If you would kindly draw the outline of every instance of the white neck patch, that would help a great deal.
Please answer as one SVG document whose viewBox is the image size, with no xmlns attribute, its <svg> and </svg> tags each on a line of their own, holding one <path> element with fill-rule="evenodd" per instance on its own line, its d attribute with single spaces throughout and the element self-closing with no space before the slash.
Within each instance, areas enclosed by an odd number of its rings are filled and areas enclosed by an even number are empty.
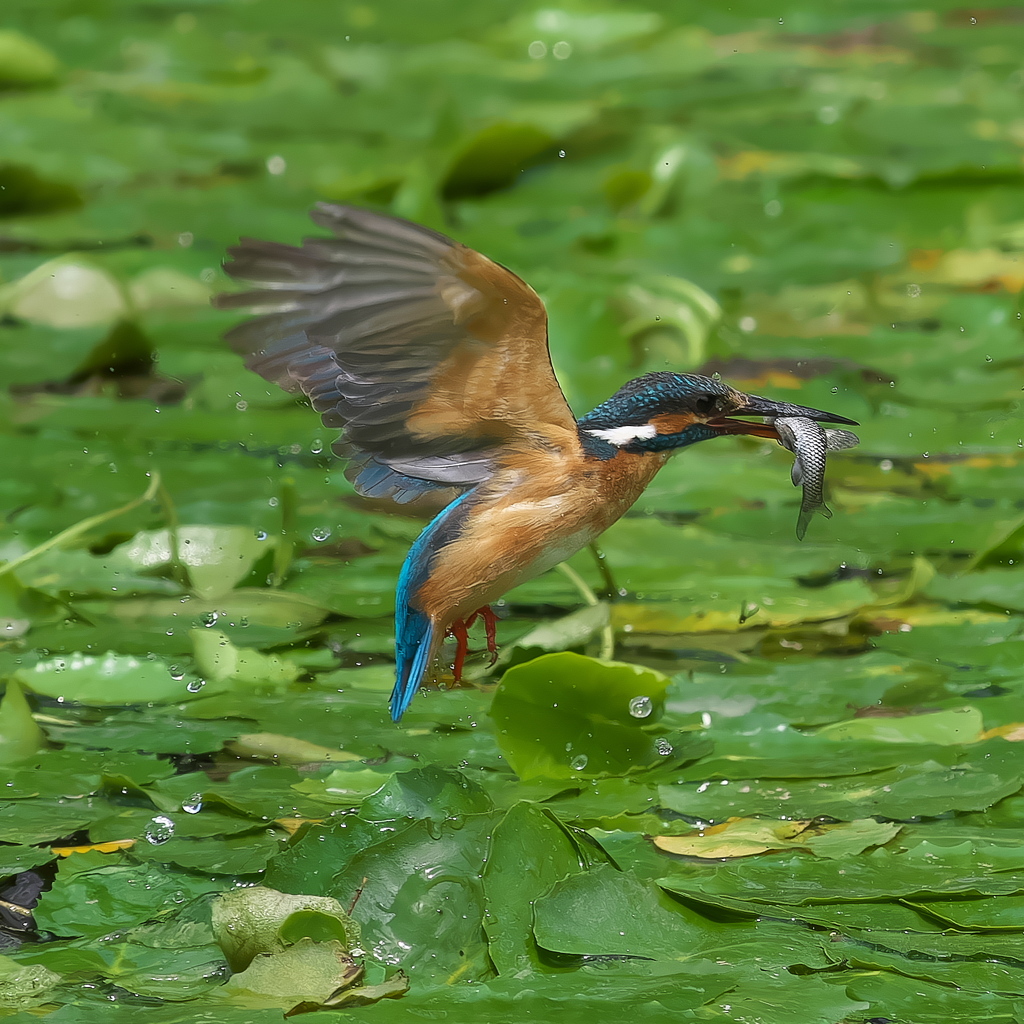
<svg viewBox="0 0 1024 1024">
<path fill-rule="evenodd" d="M 650 439 L 657 436 L 657 428 L 653 423 L 622 426 L 604 429 L 586 430 L 587 433 L 620 448 L 639 440 Z"/>
</svg>

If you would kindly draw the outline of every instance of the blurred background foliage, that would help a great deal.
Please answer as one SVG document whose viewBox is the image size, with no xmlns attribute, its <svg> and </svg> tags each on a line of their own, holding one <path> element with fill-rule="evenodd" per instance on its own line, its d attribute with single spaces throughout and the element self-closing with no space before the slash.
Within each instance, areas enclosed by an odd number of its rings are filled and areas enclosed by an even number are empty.
<svg viewBox="0 0 1024 1024">
<path fill-rule="evenodd" d="M 377 971 L 400 964 L 413 978 L 412 994 L 373 1013 L 432 1012 L 463 1000 L 460 1019 L 523 1019 L 511 976 L 527 970 L 536 998 L 592 1020 L 596 1007 L 645 999 L 677 1018 L 787 1021 L 1017 1019 L 1023 992 L 1016 888 L 965 875 L 966 864 L 1018 869 L 1024 567 L 1021 291 L 1024 286 L 1024 23 L 1020 6 L 856 0 L 706 3 L 340 2 L 245 0 L 6 0 L 0 20 L 0 669 L 9 686 L 0 711 L 0 757 L 12 776 L 0 814 L 0 875 L 54 871 L 53 843 L 127 843 L 65 860 L 36 912 L 45 946 L 21 946 L 10 1008 L 68 1001 L 64 1021 L 93 1020 L 86 984 L 154 1000 L 206 998 L 223 964 L 211 937 L 189 947 L 181 903 L 262 876 L 287 891 L 351 898 L 363 874 L 377 878 L 363 904 Z M 326 455 L 332 438 L 307 407 L 252 376 L 218 339 L 235 318 L 209 309 L 225 248 L 242 235 L 296 242 L 309 231 L 305 211 L 321 198 L 384 209 L 440 229 L 512 268 L 539 291 L 550 311 L 553 362 L 578 414 L 645 370 L 702 369 L 746 390 L 834 410 L 862 421 L 860 448 L 829 460 L 832 520 L 815 520 L 804 545 L 793 537 L 798 502 L 783 449 L 741 437 L 698 446 L 670 463 L 629 516 L 571 564 L 601 601 L 554 572 L 512 593 L 502 612 L 507 680 L 494 699 L 475 690 L 420 697 L 400 731 L 387 722 L 394 578 L 428 510 L 395 511 L 358 501 Z M 483 824 L 443 838 L 465 924 L 438 936 L 411 912 L 404 871 L 431 877 L 430 813 L 459 778 L 488 792 L 450 807 L 453 819 L 499 821 L 492 858 L 542 858 L 533 891 L 497 868 L 478 881 Z M 765 853 L 721 867 L 694 864 L 695 846 L 655 853 L 642 836 L 750 816 L 834 819 L 852 831 L 834 834 L 872 919 L 844 910 L 840 862 L 791 848 L 792 836 L 740 829 L 736 847 Z M 181 989 L 160 981 L 152 934 L 96 943 L 111 928 L 140 928 L 156 909 L 173 919 Z M 343 840 L 329 825 L 294 827 L 359 807 L 360 822 L 387 820 L 396 805 L 411 824 L 398 841 Z M 219 1019 L 280 1020 L 280 1009 L 235 991 Z M 627 668 L 606 670 L 557 651 L 596 652 L 609 624 Z M 424 767 L 425 804 L 370 793 Z M 794 917 L 801 871 L 829 909 Z M 549 713 L 551 679 L 586 709 L 577 718 Z M 492 982 L 485 997 L 433 986 L 455 974 Z M 493 918 L 494 906 L 527 905 L 547 893 L 536 916 Z M 744 886 L 773 890 L 774 911 L 743 900 Z M 598 970 L 586 956 L 648 956 Z M 579 825 L 605 844 L 600 858 L 572 829 Z M 845 928 L 842 950 L 812 936 Z M 143 873 L 156 902 L 131 897 Z M 318 867 L 318 842 L 327 842 L 334 867 Z M 648 921 L 625 941 L 629 913 Z"/>
</svg>

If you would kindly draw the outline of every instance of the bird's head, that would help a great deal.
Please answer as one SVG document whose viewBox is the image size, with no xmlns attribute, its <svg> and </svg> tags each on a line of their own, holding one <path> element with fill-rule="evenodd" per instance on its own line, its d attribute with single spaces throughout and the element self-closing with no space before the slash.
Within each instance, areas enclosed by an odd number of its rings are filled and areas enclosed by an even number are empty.
<svg viewBox="0 0 1024 1024">
<path fill-rule="evenodd" d="M 653 372 L 629 382 L 606 401 L 578 421 L 580 436 L 586 452 L 596 458 L 607 459 L 622 451 L 634 453 L 663 453 L 714 437 L 729 434 L 746 434 L 779 439 L 772 420 L 779 417 L 802 417 L 825 422 L 856 425 L 855 421 L 824 411 L 746 394 L 730 387 L 719 380 L 696 374 Z M 744 415 L 764 418 L 755 420 L 736 419 Z"/>
</svg>

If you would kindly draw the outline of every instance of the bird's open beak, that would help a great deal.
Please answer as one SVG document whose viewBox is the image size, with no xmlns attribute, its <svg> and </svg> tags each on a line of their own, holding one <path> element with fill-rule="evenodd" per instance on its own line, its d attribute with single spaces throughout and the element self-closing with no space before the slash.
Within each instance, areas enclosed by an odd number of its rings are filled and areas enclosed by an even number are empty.
<svg viewBox="0 0 1024 1024">
<path fill-rule="evenodd" d="M 751 421 L 724 417 L 707 421 L 707 425 L 723 434 L 745 434 L 775 439 L 779 438 L 772 419 L 783 417 L 801 417 L 828 423 L 835 423 L 857 425 L 857 421 L 829 412 L 784 402 L 778 402 L 760 397 L 741 394 L 737 396 L 741 403 L 733 410 L 735 415 L 746 416 L 750 415 L 768 418 L 768 422 Z"/>
</svg>

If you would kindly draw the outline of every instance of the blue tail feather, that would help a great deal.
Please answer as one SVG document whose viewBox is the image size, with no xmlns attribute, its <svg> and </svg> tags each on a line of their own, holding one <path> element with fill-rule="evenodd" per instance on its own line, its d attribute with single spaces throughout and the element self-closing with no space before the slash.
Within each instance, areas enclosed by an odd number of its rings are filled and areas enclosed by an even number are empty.
<svg viewBox="0 0 1024 1024">
<path fill-rule="evenodd" d="M 470 490 L 451 503 L 429 523 L 411 547 L 399 576 L 396 592 L 396 682 L 390 698 L 391 717 L 397 722 L 408 708 L 428 668 L 434 639 L 434 626 L 429 617 L 414 604 L 417 593 L 429 576 L 433 557 L 439 549 L 450 543 L 458 534 L 468 510 L 463 503 L 474 493 Z"/>
<path fill-rule="evenodd" d="M 397 660 L 396 669 L 396 680 L 390 699 L 391 718 L 397 723 L 409 706 L 429 666 L 428 661 L 431 650 L 434 630 L 427 616 L 410 608 L 403 617 L 405 621 L 396 643 Z"/>
</svg>

